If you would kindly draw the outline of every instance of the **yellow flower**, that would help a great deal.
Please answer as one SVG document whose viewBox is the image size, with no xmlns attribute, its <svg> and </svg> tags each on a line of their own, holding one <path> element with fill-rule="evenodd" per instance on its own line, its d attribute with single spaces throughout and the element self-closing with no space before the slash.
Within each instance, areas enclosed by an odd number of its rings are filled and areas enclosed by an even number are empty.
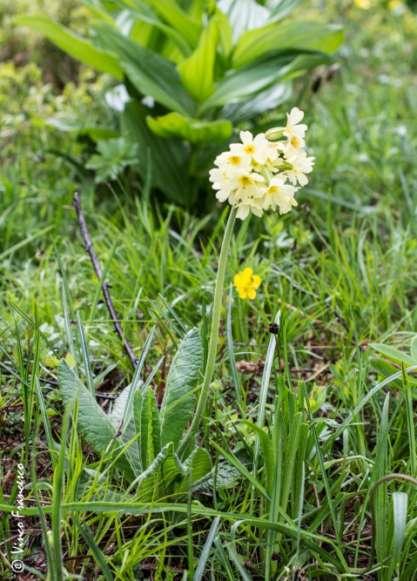
<svg viewBox="0 0 417 581">
<path fill-rule="evenodd" d="M 237 291 L 240 298 L 246 300 L 251 300 L 255 299 L 256 295 L 256 289 L 258 289 L 260 285 L 262 280 L 260 276 L 254 274 L 252 268 L 248 267 L 235 275 L 233 281 L 235 287 Z"/>
<path fill-rule="evenodd" d="M 359 8 L 366 10 L 368 10 L 371 6 L 371 1 L 369 0 L 354 0 L 354 4 Z"/>
<path fill-rule="evenodd" d="M 391 0 L 388 2 L 388 6 L 389 10 L 393 11 L 397 11 L 399 9 L 403 9 L 404 7 L 404 3 L 400 0 Z"/>
<path fill-rule="evenodd" d="M 305 136 L 308 126 L 303 124 L 304 112 L 295 106 L 287 115 L 287 122 L 285 127 L 274 128 L 254 136 L 250 131 L 240 131 L 240 142 L 230 144 L 229 149 L 216 157 L 213 168 L 209 172 L 209 178 L 218 200 L 222 203 L 227 202 L 236 209 L 236 217 L 243 220 L 251 214 L 262 217 L 264 210 L 277 210 L 281 213 L 286 213 L 296 205 L 294 196 L 298 189 L 308 183 L 307 175 L 313 170 L 314 158 L 308 156 L 305 147 Z"/>
</svg>

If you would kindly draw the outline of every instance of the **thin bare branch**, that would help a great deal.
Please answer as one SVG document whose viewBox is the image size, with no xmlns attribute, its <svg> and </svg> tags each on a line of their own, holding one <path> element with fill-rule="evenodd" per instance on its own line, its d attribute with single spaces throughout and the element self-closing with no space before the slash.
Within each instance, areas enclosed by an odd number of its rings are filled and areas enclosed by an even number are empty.
<svg viewBox="0 0 417 581">
<path fill-rule="evenodd" d="M 131 346 L 125 337 L 116 311 L 111 297 L 109 283 L 104 278 L 100 262 L 95 252 L 93 244 L 81 206 L 81 200 L 79 194 L 75 192 L 73 202 L 84 247 L 89 256 L 95 272 L 100 282 L 103 298 L 112 321 L 114 329 L 121 341 L 124 349 L 134 368 L 137 366 L 137 359 Z"/>
</svg>

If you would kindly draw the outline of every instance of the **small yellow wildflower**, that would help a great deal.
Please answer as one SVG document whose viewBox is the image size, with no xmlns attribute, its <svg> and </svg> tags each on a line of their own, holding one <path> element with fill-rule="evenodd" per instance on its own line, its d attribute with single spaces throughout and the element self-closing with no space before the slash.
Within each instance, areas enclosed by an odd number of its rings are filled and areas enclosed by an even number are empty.
<svg viewBox="0 0 417 581">
<path fill-rule="evenodd" d="M 260 285 L 262 280 L 260 276 L 254 274 L 252 268 L 248 267 L 235 275 L 233 281 L 235 287 L 237 291 L 240 298 L 246 300 L 251 300 L 255 299 L 256 295 L 256 289 L 258 289 Z"/>
<path fill-rule="evenodd" d="M 366 10 L 368 10 L 371 6 L 371 1 L 369 0 L 354 0 L 354 4 L 359 8 Z"/>
<path fill-rule="evenodd" d="M 400 0 L 391 0 L 388 2 L 388 6 L 389 10 L 393 11 L 397 11 L 401 10 L 405 8 L 404 3 Z"/>
</svg>

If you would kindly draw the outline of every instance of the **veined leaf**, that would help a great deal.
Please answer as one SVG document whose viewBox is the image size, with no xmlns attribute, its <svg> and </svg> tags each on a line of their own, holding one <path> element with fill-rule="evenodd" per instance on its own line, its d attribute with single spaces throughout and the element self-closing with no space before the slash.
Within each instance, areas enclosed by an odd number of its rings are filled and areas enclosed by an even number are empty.
<svg viewBox="0 0 417 581">
<path fill-rule="evenodd" d="M 153 185 L 161 189 L 169 198 L 177 203 L 183 204 L 187 201 L 192 201 L 190 184 L 187 180 L 188 173 L 187 164 L 187 151 L 184 145 L 177 140 L 160 138 L 151 131 L 146 123 L 147 111 L 145 107 L 136 102 L 131 102 L 126 106 L 122 118 L 122 130 L 133 142 L 138 144 L 139 150 L 138 164 L 142 176 L 145 180 L 150 173 Z"/>
<path fill-rule="evenodd" d="M 207 27 L 202 34 L 198 46 L 191 56 L 177 66 L 182 82 L 192 96 L 198 101 L 203 101 L 213 92 L 214 84 L 214 70 L 216 53 L 219 34 L 219 17 L 215 15 L 210 21 Z"/>
<path fill-rule="evenodd" d="M 174 65 L 169 61 L 151 50 L 140 45 L 125 37 L 116 30 L 107 25 L 101 25 L 97 30 L 97 42 L 104 48 L 117 54 L 122 68 L 134 86 L 141 94 L 152 97 L 159 103 L 172 110 L 185 114 L 193 111 L 194 103 L 182 86 L 179 76 Z"/>
<path fill-rule="evenodd" d="M 184 37 L 191 46 L 195 47 L 198 42 L 201 30 L 201 26 L 198 20 L 196 20 L 183 11 L 175 0 L 146 0 L 147 3 L 154 8 L 157 13 L 168 23 Z"/>
<path fill-rule="evenodd" d="M 218 83 L 215 91 L 202 107 L 204 111 L 210 108 L 243 101 L 247 99 L 252 95 L 266 88 L 272 84 L 278 81 L 283 69 L 287 66 L 290 60 L 288 57 L 282 57 L 274 62 L 269 61 L 241 69 L 242 70 L 231 71 L 223 80 Z"/>
<path fill-rule="evenodd" d="M 270 11 L 270 17 L 274 20 L 278 20 L 283 18 L 289 14 L 300 2 L 302 0 L 268 0 L 267 7 Z"/>
<path fill-rule="evenodd" d="M 80 380 L 64 361 L 60 366 L 58 376 L 60 389 L 65 405 L 78 401 L 78 424 L 81 432 L 88 442 L 96 452 L 101 453 L 108 451 L 113 443 L 115 446 L 115 450 L 118 454 L 124 444 L 116 438 L 116 430 L 109 418 L 97 403 L 93 395 L 80 381 Z M 125 457 L 124 454 L 118 462 L 119 467 L 131 476 L 134 463 L 134 457 L 129 448 Z M 128 462 L 126 457 L 132 455 L 132 462 Z"/>
<path fill-rule="evenodd" d="M 306 70 L 324 62 L 329 58 L 325 55 L 317 54 L 311 54 L 307 55 L 300 55 L 295 58 L 285 55 L 269 59 L 232 72 L 219 82 L 214 93 L 210 97 L 203 105 L 201 109 L 205 110 L 209 108 L 244 101 L 253 95 L 262 91 L 276 83 L 291 79 L 301 74 Z"/>
<path fill-rule="evenodd" d="M 130 390 L 135 386 L 130 385 L 125 388 L 122 391 L 115 401 L 111 412 L 108 416 L 117 433 L 123 428 L 121 438 L 125 443 L 132 441 L 135 438 L 136 432 L 132 409 L 128 410 L 127 406 L 132 407 L 129 403 Z M 135 470 L 140 470 L 141 466 L 138 444 L 136 440 L 133 445 L 129 448 L 129 452 L 131 452 L 131 460 L 134 461 Z"/>
<path fill-rule="evenodd" d="M 239 40 L 235 49 L 232 60 L 233 66 L 239 68 L 271 53 L 292 49 L 308 51 L 317 51 L 329 54 L 333 53 L 340 45 L 343 40 L 343 32 L 340 27 L 330 25 L 326 26 L 315 22 L 290 21 L 282 23 L 277 22 L 246 32 Z"/>
<path fill-rule="evenodd" d="M 212 470 L 212 465 L 209 453 L 204 448 L 196 448 L 185 461 L 183 465 L 185 472 L 183 479 L 176 487 L 176 493 L 186 492 L 190 486 L 198 486 L 200 482 L 202 482 Z"/>
<path fill-rule="evenodd" d="M 16 17 L 15 22 L 20 25 L 27 26 L 47 37 L 52 42 L 62 50 L 75 59 L 93 68 L 97 71 L 110 74 L 120 80 L 123 76 L 123 72 L 116 57 L 106 50 L 102 50 L 94 46 L 87 40 L 80 37 L 65 27 L 45 15 L 28 15 Z"/>
<path fill-rule="evenodd" d="M 210 493 L 214 488 L 219 489 L 223 488 L 224 489 L 231 488 L 236 485 L 240 477 L 240 472 L 233 466 L 222 460 L 220 460 L 216 466 L 211 472 L 198 483 L 195 484 L 195 491 Z"/>
<path fill-rule="evenodd" d="M 230 22 L 227 16 L 221 10 L 217 9 L 216 14 L 217 21 L 219 34 L 219 46 L 224 56 L 228 57 L 233 47 L 233 30 Z"/>
<path fill-rule="evenodd" d="M 291 97 L 292 89 L 290 81 L 285 81 L 273 85 L 255 95 L 242 103 L 233 103 L 225 106 L 220 113 L 236 124 L 247 119 L 251 119 L 255 116 L 277 107 L 282 103 L 288 100 Z"/>
<path fill-rule="evenodd" d="M 194 328 L 184 337 L 172 362 L 166 383 L 166 387 L 161 409 L 161 437 L 163 445 L 172 441 L 176 447 L 179 442 L 185 427 L 191 417 L 193 411 L 195 398 L 194 391 L 199 383 L 203 359 L 203 348 L 199 330 Z"/>
<path fill-rule="evenodd" d="M 232 123 L 226 119 L 219 119 L 215 121 L 206 121 L 195 119 L 174 112 L 163 116 L 157 117 L 152 117 L 148 116 L 146 119 L 148 125 L 153 132 L 162 137 L 169 137 L 176 136 L 194 143 L 210 141 L 220 141 L 227 140 L 232 133 L 233 129 Z"/>
<path fill-rule="evenodd" d="M 227 16 L 231 24 L 233 31 L 233 38 L 235 42 L 246 31 L 261 27 L 267 23 L 270 16 L 269 11 L 254 0 L 220 0 L 218 3 L 219 7 Z"/>
<path fill-rule="evenodd" d="M 78 420 L 81 431 L 87 440 L 97 452 L 104 452 L 115 437 L 116 431 L 111 421 L 97 403 L 93 395 L 80 381 L 80 380 L 64 361 L 60 366 L 59 371 L 59 385 L 65 405 L 77 401 L 79 402 Z"/>
<path fill-rule="evenodd" d="M 181 480 L 184 475 L 184 468 L 175 453 L 172 443 L 167 443 L 161 450 L 153 461 L 137 480 L 137 488 L 136 499 L 144 501 L 155 501 L 162 497 L 166 498 L 173 491 L 176 480 Z"/>
<path fill-rule="evenodd" d="M 161 450 L 161 433 L 159 419 L 159 414 L 155 396 L 151 388 L 148 387 L 145 391 L 137 390 L 134 397 L 134 415 L 140 451 L 140 459 L 143 470 L 149 467 Z"/>
<path fill-rule="evenodd" d="M 175 43 L 181 51 L 183 55 L 188 56 L 192 51 L 192 49 L 182 34 L 172 27 L 166 24 L 160 19 L 158 15 L 145 1 L 135 0 L 133 9 L 128 10 L 136 22 L 132 28 L 132 32 L 139 23 L 143 28 L 143 22 L 159 30 Z"/>
</svg>

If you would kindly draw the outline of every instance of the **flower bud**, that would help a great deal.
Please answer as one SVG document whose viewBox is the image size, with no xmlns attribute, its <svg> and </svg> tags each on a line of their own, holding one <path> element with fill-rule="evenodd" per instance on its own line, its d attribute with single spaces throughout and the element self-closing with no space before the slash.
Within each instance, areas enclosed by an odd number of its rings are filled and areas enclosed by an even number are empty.
<svg viewBox="0 0 417 581">
<path fill-rule="evenodd" d="M 270 141 L 276 141 L 283 137 L 283 134 L 284 128 L 280 128 L 276 127 L 277 128 L 271 128 L 265 132 L 265 134 L 266 138 Z"/>
</svg>

